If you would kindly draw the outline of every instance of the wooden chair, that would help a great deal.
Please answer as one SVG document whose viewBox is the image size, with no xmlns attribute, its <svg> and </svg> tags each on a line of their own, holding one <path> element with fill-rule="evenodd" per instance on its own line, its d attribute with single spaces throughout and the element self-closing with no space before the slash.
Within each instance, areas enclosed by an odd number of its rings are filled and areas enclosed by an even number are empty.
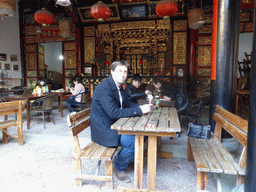
<svg viewBox="0 0 256 192">
<path fill-rule="evenodd" d="M 11 102 L 4 102 L 0 103 L 0 116 L 5 116 L 3 121 L 0 121 L 0 128 L 2 131 L 3 139 L 3 143 L 8 143 L 8 136 L 12 138 L 16 138 L 18 139 L 18 143 L 19 145 L 23 145 L 24 144 L 23 139 L 23 129 L 22 112 L 25 108 L 24 106 L 26 102 L 27 101 L 13 101 Z M 7 131 L 7 127 L 17 126 L 17 136 L 12 135 L 11 133 Z M 17 116 L 18 117 L 14 119 L 16 120 L 9 120 L 7 115 L 16 114 Z"/>
<path fill-rule="evenodd" d="M 76 96 L 81 95 L 81 99 L 80 103 L 76 104 L 72 104 L 71 107 L 76 109 L 76 111 L 80 111 L 86 108 L 87 106 L 88 108 L 88 104 L 90 97 L 89 99 L 90 95 L 89 91 L 84 91 L 86 92 L 80 93 L 78 94 L 73 97 L 78 97 Z"/>
<path fill-rule="evenodd" d="M 54 124 L 55 124 L 54 117 L 52 114 L 53 101 L 55 100 L 56 95 L 51 95 L 49 96 L 43 97 L 36 100 L 30 105 L 30 118 L 32 118 L 43 119 L 44 129 L 46 128 L 45 126 L 45 122 L 46 118 L 50 118 L 52 119 Z"/>
<path fill-rule="evenodd" d="M 82 186 L 82 179 L 91 180 L 96 180 L 105 181 L 108 189 L 113 189 L 113 164 L 112 160 L 117 148 L 113 147 L 114 148 L 102 146 L 92 141 L 88 144 L 81 150 L 78 136 L 83 130 L 87 129 L 90 125 L 90 108 L 88 108 L 70 116 L 70 120 L 72 128 L 70 128 L 71 134 L 73 138 L 72 162 L 75 181 L 77 186 Z M 82 159 L 95 160 L 99 162 L 94 175 L 82 174 Z M 101 161 L 105 161 L 105 175 L 98 175 L 99 170 Z"/>
</svg>

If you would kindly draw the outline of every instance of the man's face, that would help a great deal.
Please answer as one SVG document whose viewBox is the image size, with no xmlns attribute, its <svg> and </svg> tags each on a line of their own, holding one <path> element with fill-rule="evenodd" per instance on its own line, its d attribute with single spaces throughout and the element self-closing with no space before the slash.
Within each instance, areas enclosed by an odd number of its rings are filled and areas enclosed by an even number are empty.
<svg viewBox="0 0 256 192">
<path fill-rule="evenodd" d="M 115 69 L 114 71 L 111 71 L 112 76 L 115 82 L 120 85 L 125 82 L 125 81 L 127 77 L 127 67 L 122 65 L 119 66 L 119 64 Z"/>
<path fill-rule="evenodd" d="M 139 87 L 141 84 L 141 82 L 139 81 L 133 81 L 133 83 L 134 87 L 139 88 Z"/>
</svg>

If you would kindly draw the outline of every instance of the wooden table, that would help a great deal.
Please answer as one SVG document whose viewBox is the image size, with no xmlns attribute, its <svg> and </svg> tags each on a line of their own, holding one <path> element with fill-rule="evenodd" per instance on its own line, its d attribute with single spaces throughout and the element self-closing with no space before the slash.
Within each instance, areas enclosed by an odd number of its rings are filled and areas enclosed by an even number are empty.
<svg viewBox="0 0 256 192">
<path fill-rule="evenodd" d="M 238 114 L 239 102 L 239 97 L 242 96 L 248 97 L 248 102 L 249 100 L 250 91 L 248 90 L 243 90 L 241 91 L 236 91 L 236 103 L 235 108 L 236 106 L 235 110 L 235 114 L 239 115 Z"/>
<path fill-rule="evenodd" d="M 4 102 L 20 100 L 26 100 L 26 107 L 27 123 L 27 129 L 30 129 L 30 101 L 32 101 L 43 97 L 49 95 L 53 95 L 56 93 L 48 93 L 46 94 L 42 94 L 42 96 L 34 96 L 31 94 L 16 95 L 8 96 L 4 96 L 0 98 L 4 101 Z"/>
<path fill-rule="evenodd" d="M 162 136 L 167 137 L 175 137 L 176 133 L 181 131 L 178 115 L 176 108 L 172 107 L 161 107 L 157 110 L 155 110 L 151 113 L 138 117 L 125 118 L 121 118 L 112 125 L 111 128 L 112 129 L 118 130 L 118 133 L 121 134 L 135 135 L 135 157 L 134 180 L 134 189 L 142 189 L 143 171 L 143 163 L 144 141 L 144 136 L 148 136 L 148 152 L 147 185 L 147 190 L 155 191 L 156 172 L 157 150 L 157 138 Z"/>
<path fill-rule="evenodd" d="M 68 92 L 56 92 L 54 93 L 58 94 L 58 108 L 61 113 L 61 117 L 63 117 L 63 100 L 68 100 L 71 95 L 72 97 L 72 93 Z"/>
<path fill-rule="evenodd" d="M 159 106 L 162 107 L 174 107 L 175 105 L 175 101 L 165 101 L 162 99 L 160 99 Z M 149 100 L 147 99 L 139 99 L 138 102 L 138 104 L 143 105 L 144 104 L 148 104 L 149 102 Z M 153 103 L 155 102 L 154 100 Z"/>
</svg>

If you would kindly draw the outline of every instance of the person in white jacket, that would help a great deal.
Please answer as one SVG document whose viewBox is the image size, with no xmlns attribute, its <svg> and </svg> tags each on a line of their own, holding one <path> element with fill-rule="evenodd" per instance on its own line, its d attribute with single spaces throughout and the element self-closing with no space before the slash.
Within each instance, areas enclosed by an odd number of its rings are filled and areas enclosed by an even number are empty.
<svg viewBox="0 0 256 192">
<path fill-rule="evenodd" d="M 81 77 L 77 77 L 73 79 L 74 87 L 71 87 L 70 90 L 73 96 L 72 96 L 67 100 L 66 104 L 68 109 L 70 113 L 75 112 L 75 109 L 73 108 L 72 107 L 73 104 L 79 104 L 81 101 L 82 94 L 81 93 L 85 92 L 85 88 L 81 82 L 82 82 Z"/>
</svg>

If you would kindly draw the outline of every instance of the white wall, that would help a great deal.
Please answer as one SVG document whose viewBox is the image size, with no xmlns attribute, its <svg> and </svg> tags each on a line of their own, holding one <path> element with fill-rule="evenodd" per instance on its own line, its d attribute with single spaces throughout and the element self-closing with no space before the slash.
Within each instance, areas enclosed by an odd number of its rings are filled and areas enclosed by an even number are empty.
<svg viewBox="0 0 256 192">
<path fill-rule="evenodd" d="M 45 63 L 48 67 L 48 71 L 56 71 L 62 74 L 62 60 L 59 59 L 59 56 L 62 55 L 62 42 L 55 42 L 53 43 L 40 43 L 40 45 L 44 46 L 45 59 Z"/>
<path fill-rule="evenodd" d="M 16 1 L 16 12 L 14 16 L 12 17 L 8 17 L 3 19 L 0 19 L 0 53 L 8 54 L 7 55 L 7 61 L 0 61 L 1 62 L 1 66 L 2 70 L 4 68 L 4 64 L 7 63 L 11 64 L 11 70 L 9 71 L 12 78 L 20 78 L 22 77 L 21 72 L 21 65 L 20 46 L 19 26 L 18 7 L 18 1 Z M 10 61 L 10 55 L 17 55 L 18 61 Z M 13 64 L 18 64 L 19 66 L 19 71 L 13 71 Z"/>
</svg>

